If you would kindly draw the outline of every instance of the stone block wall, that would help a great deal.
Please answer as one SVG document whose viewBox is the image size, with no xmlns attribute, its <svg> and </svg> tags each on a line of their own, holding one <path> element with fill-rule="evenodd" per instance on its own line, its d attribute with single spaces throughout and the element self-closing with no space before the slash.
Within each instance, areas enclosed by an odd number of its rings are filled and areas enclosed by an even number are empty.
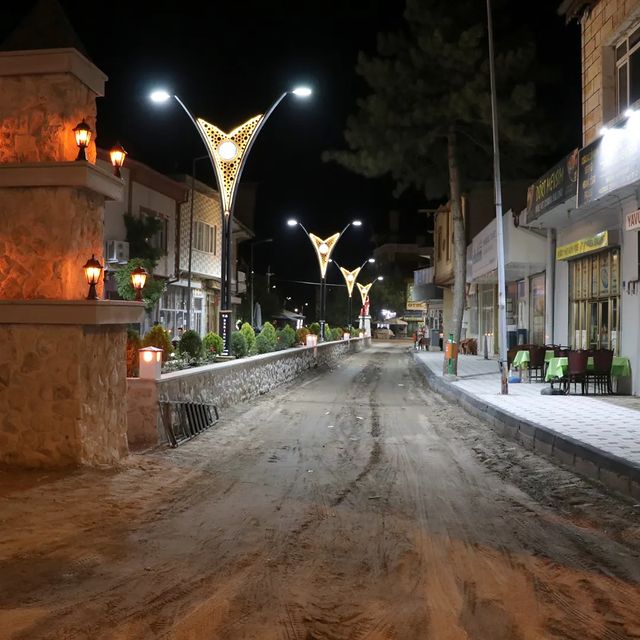
<svg viewBox="0 0 640 640">
<path fill-rule="evenodd" d="M 99 195 L 66 187 L 44 187 L 40 188 L 0 188 L 0 299 L 81 299 L 86 297 L 88 288 L 82 267 L 92 254 L 103 263 L 103 245 L 102 240 L 104 199 Z"/>
<path fill-rule="evenodd" d="M 96 465 L 113 463 L 127 455 L 125 387 L 125 364 L 126 330 L 121 327 L 86 327 L 74 325 L 22 325 L 0 324 L 0 463 L 25 467 L 60 467 L 78 464 Z"/>
<path fill-rule="evenodd" d="M 640 0 L 600 0 L 590 11 L 582 23 L 582 89 L 583 144 L 587 145 L 597 137 L 601 126 L 615 116 L 616 102 L 615 58 L 613 49 L 617 41 L 624 33 L 640 16 Z"/>
<path fill-rule="evenodd" d="M 9 163 L 60 161 L 73 161 L 78 153 L 73 128 L 84 119 L 95 132 L 86 153 L 89 160 L 95 163 L 96 100 L 94 92 L 76 77 L 70 74 L 43 74 L 0 76 L 0 164 Z"/>
<path fill-rule="evenodd" d="M 370 346 L 369 338 L 347 340 L 320 344 L 317 348 L 309 347 L 300 348 L 195 368 L 163 375 L 159 381 L 128 380 L 129 441 L 133 443 L 150 444 L 149 439 L 157 433 L 162 441 L 164 435 L 159 415 L 157 400 L 183 400 L 216 404 L 220 408 L 237 404 L 268 392 L 280 385 L 294 379 L 303 372 L 316 366 L 335 366 L 346 356 Z M 149 389 L 149 383 L 157 388 L 155 396 Z"/>
</svg>

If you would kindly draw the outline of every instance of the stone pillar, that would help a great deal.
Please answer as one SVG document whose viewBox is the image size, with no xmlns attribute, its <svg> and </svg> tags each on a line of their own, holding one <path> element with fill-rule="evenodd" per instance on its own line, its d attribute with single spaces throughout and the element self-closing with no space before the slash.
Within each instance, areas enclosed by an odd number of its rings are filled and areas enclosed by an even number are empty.
<svg viewBox="0 0 640 640">
<path fill-rule="evenodd" d="M 556 233 L 555 229 L 547 229 L 546 265 L 545 276 L 545 344 L 554 344 L 554 316 L 555 284 L 556 246 Z"/>
<path fill-rule="evenodd" d="M 81 267 L 92 254 L 103 263 L 103 212 L 105 199 L 122 199 L 123 181 L 95 166 L 95 98 L 104 94 L 105 75 L 75 49 L 52 49 L 0 52 L 0 274 L 0 463 L 24 466 L 53 467 L 75 464 L 112 464 L 127 454 L 126 371 L 126 324 L 137 321 L 143 313 L 142 303 L 85 300 L 88 287 Z M 84 119 L 94 131 L 86 161 L 75 161 L 77 150 L 73 128 Z"/>
</svg>

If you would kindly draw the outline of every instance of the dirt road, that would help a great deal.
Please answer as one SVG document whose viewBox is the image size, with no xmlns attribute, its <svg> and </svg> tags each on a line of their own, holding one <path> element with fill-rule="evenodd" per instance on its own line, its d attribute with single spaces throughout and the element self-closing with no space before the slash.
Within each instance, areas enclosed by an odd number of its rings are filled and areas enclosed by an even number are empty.
<svg viewBox="0 0 640 640">
<path fill-rule="evenodd" d="M 0 638 L 16 640 L 140 640 L 150 638 L 181 640 L 414 640 L 540 640 L 545 639 L 610 640 L 640 638 L 640 506 L 614 497 L 491 432 L 489 428 L 427 390 L 404 345 L 375 344 L 371 349 L 353 356 L 332 372 L 314 372 L 282 390 L 223 414 L 220 426 L 175 451 L 133 456 L 119 471 L 78 471 L 72 474 L 0 472 Z"/>
</svg>

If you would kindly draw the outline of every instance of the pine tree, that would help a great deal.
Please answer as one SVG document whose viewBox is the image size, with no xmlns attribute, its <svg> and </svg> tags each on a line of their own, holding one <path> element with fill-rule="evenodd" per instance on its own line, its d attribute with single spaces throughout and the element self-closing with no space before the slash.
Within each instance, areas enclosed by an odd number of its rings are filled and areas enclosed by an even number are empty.
<svg viewBox="0 0 640 640">
<path fill-rule="evenodd" d="M 491 104 L 484 4 L 475 0 L 407 0 L 404 28 L 397 33 L 379 36 L 376 56 L 359 55 L 356 72 L 366 83 L 370 93 L 358 102 L 357 112 L 348 119 L 344 134 L 349 150 L 325 152 L 324 159 L 336 161 L 351 171 L 369 177 L 392 176 L 397 194 L 414 187 L 431 200 L 448 194 L 454 227 L 454 286 L 452 323 L 454 339 L 459 342 L 465 301 L 466 259 L 466 237 L 461 205 L 461 191 L 474 180 L 491 178 Z M 522 118 L 534 108 L 534 84 L 526 81 L 535 50 L 522 35 L 499 30 L 499 21 L 495 29 L 505 37 L 496 45 L 496 64 L 498 75 L 501 151 L 504 167 L 516 172 L 526 166 L 523 162 L 535 151 L 538 138 L 527 131 Z"/>
</svg>

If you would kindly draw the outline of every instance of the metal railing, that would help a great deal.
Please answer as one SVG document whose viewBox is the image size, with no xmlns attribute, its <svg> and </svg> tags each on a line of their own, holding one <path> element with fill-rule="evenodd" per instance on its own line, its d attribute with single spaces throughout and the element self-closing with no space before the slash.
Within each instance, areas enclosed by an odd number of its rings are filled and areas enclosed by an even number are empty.
<svg viewBox="0 0 640 640">
<path fill-rule="evenodd" d="M 217 406 L 213 404 L 187 401 L 160 401 L 160 411 L 165 432 L 170 446 L 176 447 L 217 423 L 219 416 Z"/>
</svg>

